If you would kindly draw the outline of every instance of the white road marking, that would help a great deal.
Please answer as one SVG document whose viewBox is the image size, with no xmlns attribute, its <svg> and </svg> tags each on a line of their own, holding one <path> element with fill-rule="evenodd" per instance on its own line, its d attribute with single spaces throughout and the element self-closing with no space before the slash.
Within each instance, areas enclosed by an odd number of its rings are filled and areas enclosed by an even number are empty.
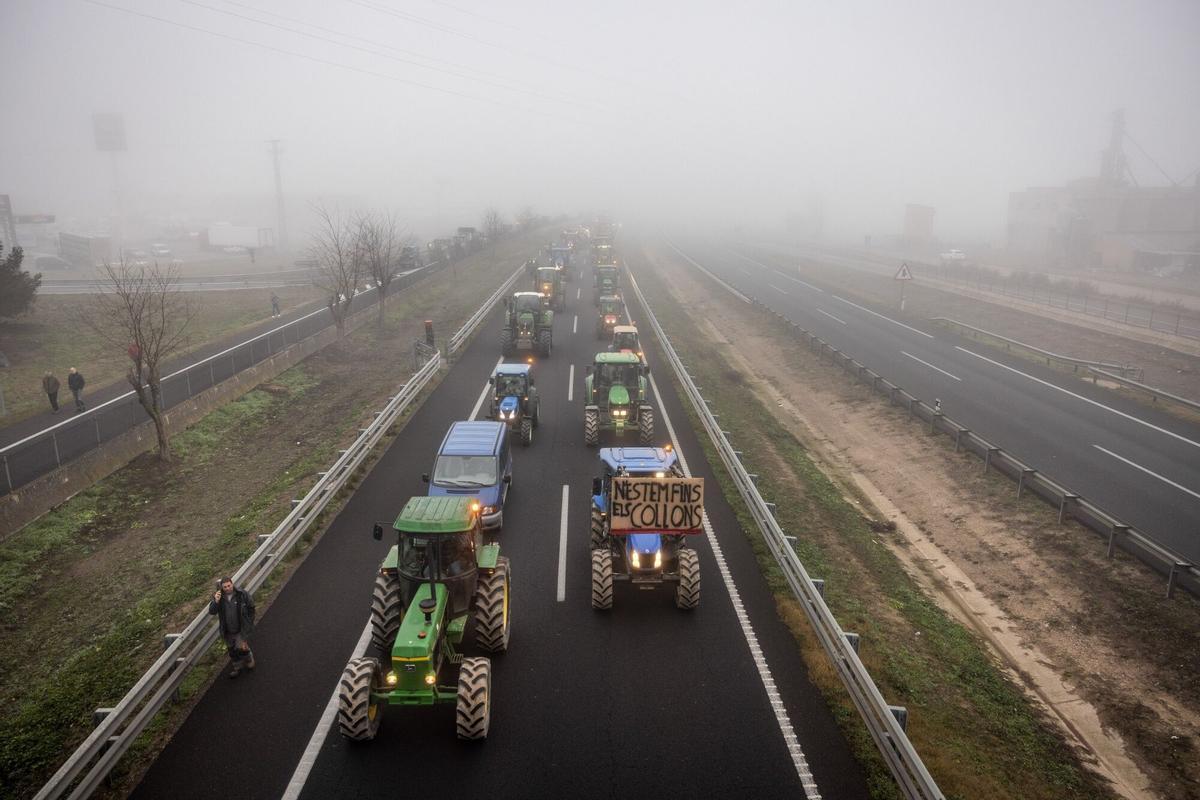
<svg viewBox="0 0 1200 800">
<path fill-rule="evenodd" d="M 804 286 L 819 293 L 824 293 L 824 290 L 797 278 L 782 272 L 775 268 L 751 258 L 731 249 L 727 251 L 744 260 L 748 261 L 773 272 L 784 278 Z M 797 270 L 801 268 L 798 265 Z"/>
<path fill-rule="evenodd" d="M 763 686 L 806 796 L 810 800 L 820 800 L 819 790 L 795 733 L 752 625 L 706 512 L 703 517 L 703 529 L 724 584 Z M 660 394 L 653 373 L 650 377 L 650 384 L 657 402 L 659 411 L 685 475 L 691 476 L 691 472 Z"/>
<path fill-rule="evenodd" d="M 752 301 L 746 295 L 739 291 L 688 256 L 671 242 L 668 240 L 668 245 L 680 256 L 707 275 L 732 294 L 749 305 Z"/>
<path fill-rule="evenodd" d="M 905 351 L 901 351 L 901 354 L 955 380 L 961 382 L 961 378 L 924 360 L 917 357 Z"/>
<path fill-rule="evenodd" d="M 578 315 L 574 316 L 572 333 L 575 334 L 577 333 L 578 321 Z"/>
<path fill-rule="evenodd" d="M 580 298 L 581 287 L 579 288 L 577 288 L 576 299 L 579 300 Z"/>
<path fill-rule="evenodd" d="M 475 420 L 478 413 L 488 395 L 491 388 L 491 384 L 485 380 L 483 388 L 468 418 L 470 420 Z M 493 368 L 493 374 L 496 367 L 503 363 L 503 357 L 501 357 Z M 491 377 L 491 373 L 489 373 L 489 378 Z"/>
<path fill-rule="evenodd" d="M 560 529 L 559 552 L 557 580 L 557 601 L 562 603 L 565 599 L 566 569 L 566 559 L 568 530 L 569 485 L 565 484 L 562 487 L 562 493 L 560 517 Z"/>
<path fill-rule="evenodd" d="M 957 345 L 956 349 L 1001 368 L 1022 376 L 1040 384 L 1068 395 L 1082 401 L 1159 432 L 1200 449 L 1200 443 L 1121 411 L 1056 385 Z"/>
<path fill-rule="evenodd" d="M 569 403 L 573 401 L 574 368 L 572 363 L 569 368 L 568 393 L 567 399 Z"/>
<path fill-rule="evenodd" d="M 1200 499 L 1200 494 L 1185 487 L 1131 460 L 1117 454 L 1095 443 L 1093 447 L 1108 455 L 1133 467 L 1196 498 Z"/>
<path fill-rule="evenodd" d="M 837 295 L 830 295 L 840 301 L 879 318 L 892 323 L 924 337 L 932 339 L 932 335 L 919 330 L 886 316 L 864 307 Z"/>
<path fill-rule="evenodd" d="M 816 309 L 818 313 L 820 313 L 829 318 L 843 325 L 847 325 L 846 321 L 843 320 L 821 309 Z"/>
<path fill-rule="evenodd" d="M 338 709 L 338 686 L 341 680 L 339 676 L 332 694 L 322 714 L 282 796 L 283 800 L 296 800 L 300 796 L 309 775 L 319 755 L 323 743 L 332 728 Z M 357 657 L 365 653 L 371 634 L 371 624 L 369 619 L 350 657 Z"/>
<path fill-rule="evenodd" d="M 778 292 L 785 295 L 789 295 L 789 292 L 778 287 L 773 284 L 768 283 L 768 286 Z"/>
</svg>

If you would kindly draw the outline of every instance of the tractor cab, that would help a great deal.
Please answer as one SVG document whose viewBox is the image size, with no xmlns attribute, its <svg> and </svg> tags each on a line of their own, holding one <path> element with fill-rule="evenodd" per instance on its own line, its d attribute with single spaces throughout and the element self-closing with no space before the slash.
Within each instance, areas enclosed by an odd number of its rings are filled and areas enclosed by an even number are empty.
<svg viewBox="0 0 1200 800">
<path fill-rule="evenodd" d="M 597 293 L 597 297 L 617 295 L 620 285 L 620 279 L 618 270 L 616 266 L 610 264 L 597 267 L 595 273 L 595 282 L 594 286 Z"/>
<path fill-rule="evenodd" d="M 539 267 L 536 271 L 534 285 L 535 290 L 543 295 L 547 305 L 559 310 L 563 308 L 565 300 L 563 286 L 563 271 L 550 265 L 549 267 Z"/>
<path fill-rule="evenodd" d="M 636 355 L 628 353 L 598 353 L 595 358 L 595 363 L 590 367 L 592 392 L 589 400 L 604 408 L 614 405 L 621 406 L 644 399 L 644 379 L 645 369 Z"/>
<path fill-rule="evenodd" d="M 613 328 L 613 338 L 609 348 L 610 352 L 633 353 L 644 362 L 644 354 L 641 348 L 637 327 L 630 325 L 624 326 L 618 325 Z"/>
</svg>

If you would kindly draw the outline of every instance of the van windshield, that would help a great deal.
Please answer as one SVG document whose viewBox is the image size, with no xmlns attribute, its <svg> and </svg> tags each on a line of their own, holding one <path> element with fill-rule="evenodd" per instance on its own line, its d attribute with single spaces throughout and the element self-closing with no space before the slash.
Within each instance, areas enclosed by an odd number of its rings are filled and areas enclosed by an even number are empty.
<svg viewBox="0 0 1200 800">
<path fill-rule="evenodd" d="M 442 486 L 491 486 L 497 484 L 497 465 L 495 456 L 463 456 L 443 455 L 437 459 L 432 483 Z"/>
</svg>

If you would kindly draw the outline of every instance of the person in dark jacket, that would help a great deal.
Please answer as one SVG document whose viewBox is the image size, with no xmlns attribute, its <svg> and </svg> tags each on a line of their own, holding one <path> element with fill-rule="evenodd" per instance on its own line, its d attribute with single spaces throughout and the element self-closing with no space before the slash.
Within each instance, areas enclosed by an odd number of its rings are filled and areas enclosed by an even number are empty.
<svg viewBox="0 0 1200 800">
<path fill-rule="evenodd" d="M 44 376 L 42 382 L 43 388 L 48 397 L 52 409 L 52 413 L 57 414 L 60 410 L 57 398 L 58 393 L 60 389 L 60 382 L 51 372 L 47 371 Z"/>
<path fill-rule="evenodd" d="M 225 642 L 232 667 L 228 675 L 232 678 L 236 678 L 243 668 L 253 670 L 256 665 L 253 653 L 249 645 L 248 639 L 254 628 L 256 610 L 251 596 L 245 591 L 235 587 L 231 578 L 226 577 L 221 580 L 220 589 L 215 592 L 209 606 L 209 614 L 218 616 L 221 635 Z"/>
<path fill-rule="evenodd" d="M 76 367 L 71 367 L 69 371 L 68 386 L 73 395 L 77 412 L 83 411 L 86 407 L 81 398 L 81 394 L 85 384 L 85 380 L 81 373 L 77 372 Z"/>
</svg>

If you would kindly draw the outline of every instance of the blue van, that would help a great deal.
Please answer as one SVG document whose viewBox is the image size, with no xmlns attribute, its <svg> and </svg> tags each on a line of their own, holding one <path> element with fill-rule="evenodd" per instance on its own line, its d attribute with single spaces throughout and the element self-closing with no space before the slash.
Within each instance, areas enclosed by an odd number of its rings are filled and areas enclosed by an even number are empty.
<svg viewBox="0 0 1200 800">
<path fill-rule="evenodd" d="M 509 430 L 506 424 L 495 421 L 460 421 L 452 424 L 439 449 L 432 475 L 423 475 L 423 480 L 429 484 L 428 496 L 466 496 L 476 498 L 479 503 L 482 527 L 486 530 L 495 530 L 501 527 L 503 519 L 503 508 L 512 478 L 512 457 L 509 441 Z"/>
</svg>

